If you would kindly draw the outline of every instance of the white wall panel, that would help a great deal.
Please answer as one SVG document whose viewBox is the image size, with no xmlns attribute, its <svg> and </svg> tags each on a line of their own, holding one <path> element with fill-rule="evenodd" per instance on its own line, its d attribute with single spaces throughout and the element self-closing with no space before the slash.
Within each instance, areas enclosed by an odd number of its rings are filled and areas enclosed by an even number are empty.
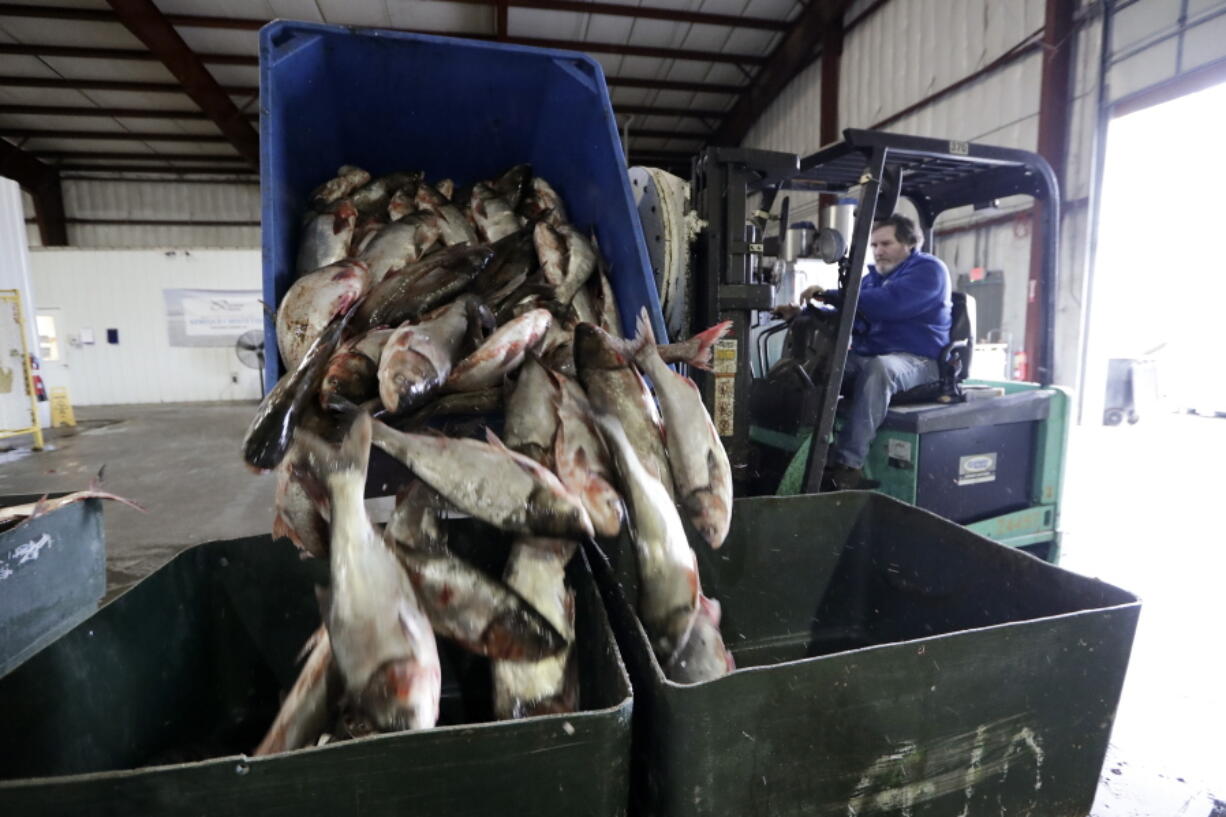
<svg viewBox="0 0 1226 817">
<path fill-rule="evenodd" d="M 889 131 L 916 135 L 986 142 L 1000 146 L 1034 150 L 1037 142 L 1038 89 L 1041 75 L 1041 56 L 1036 53 L 1002 68 L 888 125 Z"/>
<path fill-rule="evenodd" d="M 259 391 L 258 373 L 238 362 L 232 347 L 185 348 L 169 346 L 163 288 L 261 289 L 261 267 L 259 250 L 113 250 L 45 249 L 30 253 L 37 307 L 62 309 L 61 336 L 76 336 L 82 328 L 92 328 L 97 342 L 93 346 L 66 346 L 73 403 L 83 405 L 258 399 Z M 106 329 L 119 329 L 119 344 L 107 344 Z"/>
<path fill-rule="evenodd" d="M 744 140 L 744 146 L 752 148 L 794 152 L 803 156 L 814 152 L 820 147 L 821 61 L 817 60 L 795 77 L 752 127 Z"/>
<path fill-rule="evenodd" d="M 222 247 L 257 248 L 260 244 L 260 201 L 258 185 L 250 184 L 92 180 L 67 180 L 62 183 L 70 245 L 82 248 L 143 248 Z M 72 224 L 71 219 L 127 221 L 216 221 L 249 222 L 251 226 L 220 226 L 113 224 Z M 31 231 L 31 246 L 42 246 L 36 229 Z M 33 205 L 26 196 L 26 217 L 33 218 Z"/>
<path fill-rule="evenodd" d="M 840 127 L 869 127 L 992 62 L 1043 25 L 1043 0 L 909 0 L 891 3 L 868 18 L 845 38 L 840 80 Z"/>
</svg>

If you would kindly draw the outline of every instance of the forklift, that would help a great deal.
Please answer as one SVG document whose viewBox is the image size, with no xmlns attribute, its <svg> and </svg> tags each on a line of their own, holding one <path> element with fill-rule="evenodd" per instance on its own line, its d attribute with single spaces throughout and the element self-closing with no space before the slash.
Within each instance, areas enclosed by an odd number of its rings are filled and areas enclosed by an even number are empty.
<svg viewBox="0 0 1226 817">
<path fill-rule="evenodd" d="M 926 250 L 941 255 L 933 244 L 935 219 L 952 208 L 990 206 L 1005 196 L 1028 195 L 1037 203 L 1034 227 L 1043 236 L 1039 296 L 1028 308 L 1036 310 L 1035 382 L 968 379 L 975 338 L 975 300 L 955 292 L 952 338 L 938 360 L 940 380 L 894 397 L 863 469 L 883 493 L 931 511 L 997 541 L 1056 563 L 1060 544 L 1059 511 L 1071 398 L 1068 391 L 1052 384 L 1052 341 L 1059 219 L 1058 186 L 1050 166 L 1037 153 L 978 144 L 848 128 L 842 140 L 809 156 L 747 149 L 707 148 L 694 160 L 691 197 L 703 229 L 691 248 L 690 275 L 693 327 L 731 320 L 733 329 L 717 348 L 713 372 L 695 374 L 730 458 L 738 496 L 818 493 L 836 425 L 841 386 L 874 219 L 892 214 L 904 196 L 916 208 Z M 762 261 L 786 256 L 819 258 L 838 267 L 837 309 L 809 305 L 786 323 L 773 320 L 770 310 L 779 302 L 791 302 L 788 283 Z M 855 204 L 854 226 L 848 236 L 834 227 L 811 228 L 809 241 L 789 228 L 789 194 L 801 192 Z M 772 208 L 781 193 L 778 235 L 764 240 Z M 769 353 L 775 335 L 787 335 L 780 354 Z"/>
</svg>

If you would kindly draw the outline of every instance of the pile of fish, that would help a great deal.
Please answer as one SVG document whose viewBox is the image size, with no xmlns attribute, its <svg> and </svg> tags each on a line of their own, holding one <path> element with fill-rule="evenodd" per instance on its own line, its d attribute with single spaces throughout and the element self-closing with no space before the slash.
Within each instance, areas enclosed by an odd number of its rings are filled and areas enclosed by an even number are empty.
<svg viewBox="0 0 1226 817">
<path fill-rule="evenodd" d="M 566 585 L 566 567 L 583 538 L 631 537 L 639 571 L 639 616 L 669 677 L 682 683 L 710 680 L 734 668 L 719 632 L 719 603 L 703 596 L 682 516 L 716 549 L 730 527 L 732 488 L 727 457 L 693 382 L 669 368 L 671 362 L 706 368 L 723 323 L 679 344 L 657 345 L 645 310 L 638 316 L 636 338 L 624 340 L 613 289 L 593 237 L 568 222 L 564 203 L 549 183 L 523 165 L 459 191 L 449 180 L 430 184 L 416 171 L 375 177 L 349 165 L 315 191 L 302 227 L 296 279 L 281 300 L 276 319 L 278 346 L 288 372 L 262 401 L 243 441 L 243 459 L 256 470 L 276 470 L 275 536 L 288 537 L 307 555 L 329 560 L 331 585 L 321 599 L 324 624 L 305 645 L 302 672 L 257 753 L 277 752 L 370 732 L 430 728 L 438 720 L 441 680 L 436 635 L 490 660 L 497 718 L 572 711 L 578 706 L 573 590 Z M 445 518 L 464 514 L 491 528 L 490 542 L 512 542 L 501 579 L 481 570 L 452 552 Z M 373 524 L 363 502 L 372 443 L 412 472 L 385 526 Z M 501 417 L 502 438 L 476 422 Z"/>
</svg>

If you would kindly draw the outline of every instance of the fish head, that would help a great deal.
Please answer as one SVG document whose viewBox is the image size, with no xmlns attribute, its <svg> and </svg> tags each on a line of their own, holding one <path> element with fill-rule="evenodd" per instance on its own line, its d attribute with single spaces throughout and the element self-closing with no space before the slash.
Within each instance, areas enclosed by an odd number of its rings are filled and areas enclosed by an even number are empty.
<svg viewBox="0 0 1226 817">
<path fill-rule="evenodd" d="M 443 381 L 434 364 L 428 357 L 412 347 L 388 348 L 380 362 L 378 374 L 378 388 L 380 399 L 387 410 L 394 414 L 401 413 L 417 406 L 424 397 Z"/>
<path fill-rule="evenodd" d="M 726 499 L 716 492 L 706 489 L 699 489 L 683 499 L 682 504 L 686 510 L 694 527 L 713 549 L 718 549 L 726 539 L 730 526 L 730 511 Z"/>
<path fill-rule="evenodd" d="M 529 523 L 535 532 L 548 536 L 569 536 L 584 535 L 590 537 L 595 533 L 592 520 L 580 500 L 564 488 L 557 480 L 551 482 L 541 482 L 528 499 L 528 513 Z"/>
<path fill-rule="evenodd" d="M 518 207 L 529 187 L 529 182 L 532 178 L 532 169 L 530 164 L 524 163 L 513 166 L 502 174 L 493 184 L 494 189 L 501 195 L 505 197 L 513 207 Z"/>
<path fill-rule="evenodd" d="M 334 355 L 330 360 L 320 387 L 319 397 L 320 405 L 325 408 L 331 407 L 338 397 L 355 404 L 363 402 L 373 396 L 377 373 L 377 365 L 365 355 L 354 351 L 341 351 Z"/>
<path fill-rule="evenodd" d="M 624 368 L 630 365 L 630 359 L 620 350 L 613 337 L 594 324 L 582 322 L 576 326 L 574 336 L 574 347 L 576 364 L 579 369 L 615 369 Z"/>
<path fill-rule="evenodd" d="M 615 538 L 620 531 L 625 512 L 624 505 L 618 492 L 602 478 L 592 476 L 584 490 L 584 504 L 591 518 L 596 534 L 604 538 Z"/>
<path fill-rule="evenodd" d="M 376 670 L 358 696 L 358 708 L 371 719 L 376 727 L 384 731 L 396 731 L 431 728 L 437 723 L 441 693 L 441 673 L 437 662 L 420 661 L 410 657 L 386 662 Z"/>
</svg>

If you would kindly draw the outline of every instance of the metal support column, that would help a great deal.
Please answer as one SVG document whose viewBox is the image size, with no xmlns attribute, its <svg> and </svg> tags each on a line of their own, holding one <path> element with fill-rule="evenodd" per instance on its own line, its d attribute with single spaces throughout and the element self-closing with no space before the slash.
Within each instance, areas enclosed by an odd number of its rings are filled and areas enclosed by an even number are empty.
<svg viewBox="0 0 1226 817">
<path fill-rule="evenodd" d="M 822 405 L 817 415 L 805 471 L 804 493 L 819 493 L 832 435 L 836 409 L 843 377 L 858 301 L 859 291 L 885 166 L 886 148 L 876 147 L 872 152 L 864 174 L 854 228 L 846 282 L 843 290 L 838 331 L 822 398 Z"/>
<path fill-rule="evenodd" d="M 695 249 L 694 278 L 695 329 L 730 320 L 733 327 L 716 348 L 712 373 L 693 373 L 729 457 L 734 484 L 743 485 L 749 476 L 749 448 L 750 330 L 756 323 L 758 313 L 773 308 L 773 287 L 764 281 L 757 268 L 762 252 L 762 233 L 776 190 L 767 189 L 756 213 L 748 212 L 748 198 L 751 188 L 763 179 L 784 177 L 797 171 L 799 159 L 795 154 L 743 149 L 711 148 L 699 155 L 694 176 L 694 194 L 699 216 L 707 223 Z"/>
</svg>

